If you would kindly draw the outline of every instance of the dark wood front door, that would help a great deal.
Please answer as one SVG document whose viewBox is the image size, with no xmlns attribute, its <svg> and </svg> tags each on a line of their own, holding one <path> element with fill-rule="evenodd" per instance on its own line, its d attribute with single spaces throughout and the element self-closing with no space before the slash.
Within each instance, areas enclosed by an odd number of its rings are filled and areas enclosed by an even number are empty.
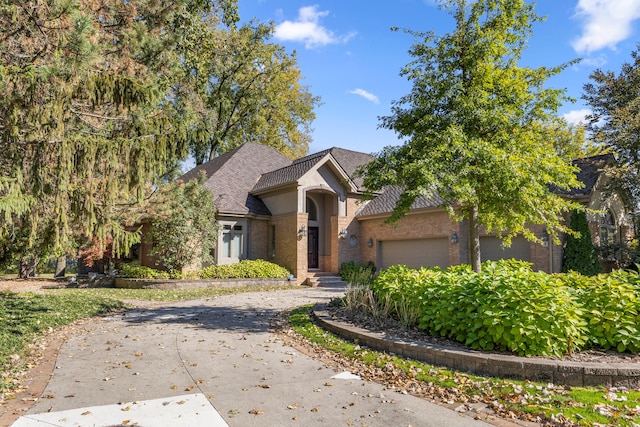
<svg viewBox="0 0 640 427">
<path fill-rule="evenodd" d="M 319 243 L 318 239 L 319 231 L 318 227 L 308 227 L 308 268 L 318 268 L 319 266 L 318 257 L 319 259 Z"/>
</svg>

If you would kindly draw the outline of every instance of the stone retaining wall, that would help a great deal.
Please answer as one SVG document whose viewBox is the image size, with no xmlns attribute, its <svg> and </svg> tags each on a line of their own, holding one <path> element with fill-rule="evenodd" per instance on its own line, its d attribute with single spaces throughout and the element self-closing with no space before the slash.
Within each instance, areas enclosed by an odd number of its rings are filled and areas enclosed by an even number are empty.
<svg viewBox="0 0 640 427">
<path fill-rule="evenodd" d="M 421 361 L 431 365 L 453 369 L 478 375 L 536 381 L 573 386 L 597 386 L 597 385 L 633 388 L 640 388 L 640 364 L 630 363 L 584 363 L 496 354 L 477 351 L 460 349 L 410 340 L 391 341 L 385 338 L 384 332 L 373 332 L 334 320 L 319 304 L 313 309 L 314 316 L 320 326 L 344 338 L 374 349 Z"/>
<path fill-rule="evenodd" d="M 207 280 L 203 279 L 195 280 L 154 279 L 145 279 L 115 278 L 115 288 L 138 289 L 162 289 L 166 290 L 181 289 L 185 289 L 237 287 L 254 286 L 258 287 L 271 286 L 276 287 L 293 285 L 296 283 L 285 279 L 237 279 Z"/>
</svg>

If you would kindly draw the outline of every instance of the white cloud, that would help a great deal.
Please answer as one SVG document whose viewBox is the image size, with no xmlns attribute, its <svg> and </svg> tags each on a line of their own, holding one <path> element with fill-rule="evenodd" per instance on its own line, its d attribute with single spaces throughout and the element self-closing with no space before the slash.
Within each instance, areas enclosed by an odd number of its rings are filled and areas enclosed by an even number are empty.
<svg viewBox="0 0 640 427">
<path fill-rule="evenodd" d="M 353 32 L 343 36 L 336 35 L 319 23 L 320 19 L 328 15 L 330 11 L 319 11 L 317 5 L 299 8 L 298 18 L 294 21 L 287 20 L 276 26 L 274 35 L 276 39 L 283 41 L 294 41 L 303 42 L 307 49 L 333 44 L 345 43 L 355 35 Z"/>
<path fill-rule="evenodd" d="M 586 124 L 586 116 L 590 114 L 592 110 L 586 109 L 582 109 L 578 110 L 574 110 L 562 115 L 563 117 L 569 124 L 577 125 L 581 123 Z"/>
<path fill-rule="evenodd" d="M 586 54 L 605 48 L 615 49 L 617 43 L 628 38 L 631 34 L 633 21 L 640 18 L 640 0 L 579 0 L 576 9 L 576 17 L 582 21 L 582 35 L 571 43 L 577 53 Z"/>
<path fill-rule="evenodd" d="M 379 104 L 379 100 L 377 96 L 373 94 L 362 89 L 359 89 L 359 88 L 348 92 L 362 97 L 376 104 Z"/>
</svg>

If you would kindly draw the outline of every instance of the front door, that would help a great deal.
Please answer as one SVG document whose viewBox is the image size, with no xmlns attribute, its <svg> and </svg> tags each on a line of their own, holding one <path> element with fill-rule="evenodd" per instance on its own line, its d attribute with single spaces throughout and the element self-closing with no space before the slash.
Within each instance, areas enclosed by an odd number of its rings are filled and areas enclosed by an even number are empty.
<svg viewBox="0 0 640 427">
<path fill-rule="evenodd" d="M 308 268 L 310 269 L 319 268 L 319 263 L 318 261 L 319 257 L 319 242 L 318 238 L 319 234 L 319 230 L 318 227 L 308 227 Z"/>
</svg>

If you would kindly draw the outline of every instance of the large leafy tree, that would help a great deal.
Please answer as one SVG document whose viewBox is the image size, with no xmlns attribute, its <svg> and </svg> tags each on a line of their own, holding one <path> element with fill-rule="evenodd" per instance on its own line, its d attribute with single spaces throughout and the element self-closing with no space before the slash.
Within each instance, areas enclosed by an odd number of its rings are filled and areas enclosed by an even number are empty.
<svg viewBox="0 0 640 427">
<path fill-rule="evenodd" d="M 455 29 L 442 37 L 431 32 L 406 31 L 414 36 L 415 43 L 409 51 L 413 59 L 400 73 L 414 84 L 411 92 L 393 104 L 391 116 L 381 117 L 381 127 L 395 131 L 403 142 L 402 146 L 386 147 L 365 170 L 365 184 L 370 191 L 378 191 L 389 185 L 401 186 L 403 192 L 394 209 L 391 221 L 397 220 L 408 211 L 417 197 L 439 195 L 454 219 L 468 219 L 472 268 L 477 271 L 481 269 L 480 238 L 481 226 L 501 236 L 508 245 L 513 236 L 520 234 L 531 240 L 538 240 L 527 224 L 544 224 L 553 232 L 565 229 L 560 214 L 578 206 L 550 191 L 552 187 L 567 189 L 580 185 L 568 159 L 557 154 L 555 145 L 561 138 L 553 124 L 557 109 L 565 97 L 563 90 L 547 88 L 545 82 L 568 66 L 531 68 L 520 66 L 519 62 L 533 23 L 543 20 L 534 13 L 533 5 L 521 0 L 445 0 L 440 3 L 455 18 Z"/>
<path fill-rule="evenodd" d="M 595 142 L 610 148 L 616 159 L 616 165 L 608 171 L 613 179 L 611 183 L 615 189 L 620 190 L 620 194 L 631 197 L 636 205 L 640 199 L 640 52 L 637 50 L 631 53 L 631 61 L 623 64 L 618 74 L 611 71 L 596 70 L 590 75 L 591 81 L 585 85 L 583 97 L 588 103 L 592 111 L 589 117 L 588 127 Z"/>
<path fill-rule="evenodd" d="M 239 28 L 223 29 L 205 20 L 192 26 L 192 30 L 183 41 L 186 78 L 177 91 L 177 102 L 181 121 L 189 124 L 188 138 L 191 150 L 198 165 L 245 142 L 250 141 L 268 145 L 293 158 L 306 154 L 310 140 L 310 126 L 315 117 L 314 108 L 320 102 L 299 82 L 302 78 L 295 56 L 287 54 L 281 46 L 267 42 L 273 32 L 273 25 L 252 22 Z"/>
</svg>

